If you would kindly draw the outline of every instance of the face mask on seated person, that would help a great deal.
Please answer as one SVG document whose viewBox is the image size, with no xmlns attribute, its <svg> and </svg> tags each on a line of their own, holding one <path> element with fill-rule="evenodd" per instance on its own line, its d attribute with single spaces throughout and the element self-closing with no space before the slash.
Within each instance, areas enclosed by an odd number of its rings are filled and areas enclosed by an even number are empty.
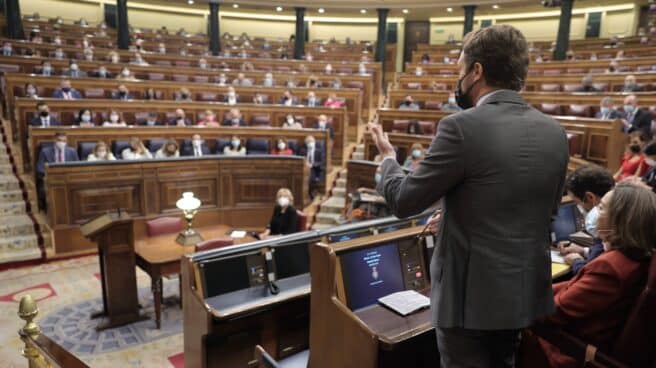
<svg viewBox="0 0 656 368">
<path fill-rule="evenodd" d="M 285 150 L 286 146 L 286 144 L 282 142 L 281 142 L 279 143 L 278 143 L 277 147 L 279 151 L 281 151 Z"/>
<path fill-rule="evenodd" d="M 601 114 L 604 116 L 609 114 L 610 110 L 610 108 L 606 107 L 601 107 L 600 110 Z"/>
<path fill-rule="evenodd" d="M 285 207 L 289 206 L 290 202 L 289 198 L 283 196 L 279 198 L 278 198 L 277 202 L 280 207 Z"/>
<path fill-rule="evenodd" d="M 194 139 L 193 141 L 192 139 L 192 145 L 196 148 L 200 148 L 202 144 L 202 140 L 198 139 Z"/>
<path fill-rule="evenodd" d="M 107 151 L 105 150 L 98 150 L 96 156 L 99 158 L 106 158 L 107 156 Z"/>
<path fill-rule="evenodd" d="M 49 112 L 47 111 L 41 111 L 40 114 L 41 117 L 47 117 L 49 116 Z"/>
<path fill-rule="evenodd" d="M 81 116 L 81 120 L 86 123 L 87 123 L 91 121 L 91 116 L 86 114 Z"/>
<path fill-rule="evenodd" d="M 318 125 L 321 129 L 325 129 L 327 124 L 325 121 L 320 121 L 319 120 Z"/>
<path fill-rule="evenodd" d="M 421 150 L 417 149 L 414 149 L 412 152 L 412 156 L 413 158 L 417 158 L 421 157 Z"/>
<path fill-rule="evenodd" d="M 236 139 L 234 140 L 232 140 L 232 144 L 233 148 L 238 148 L 240 145 L 240 140 Z"/>
<path fill-rule="evenodd" d="M 585 216 L 585 228 L 588 233 L 594 237 L 598 237 L 597 226 L 597 222 L 599 215 L 598 209 L 595 205 Z"/>
<path fill-rule="evenodd" d="M 640 145 L 634 144 L 633 144 L 629 146 L 630 151 L 637 154 L 638 153 L 640 153 L 641 149 Z"/>
<path fill-rule="evenodd" d="M 288 117 L 286 121 L 287 125 L 293 125 L 294 123 L 294 119 L 290 117 L 289 119 Z"/>
<path fill-rule="evenodd" d="M 36 95 L 36 90 L 33 88 L 28 88 L 26 91 L 27 95 L 31 96 Z"/>
<path fill-rule="evenodd" d="M 55 144 L 58 149 L 62 151 L 66 148 L 67 144 L 66 142 L 58 141 Z"/>
<path fill-rule="evenodd" d="M 118 122 L 119 118 L 119 116 L 115 114 L 111 114 L 110 116 L 110 120 L 113 124 L 114 123 Z"/>
<path fill-rule="evenodd" d="M 624 111 L 628 114 L 630 114 L 634 112 L 635 111 L 635 107 L 632 105 L 625 105 L 624 107 Z"/>
<path fill-rule="evenodd" d="M 308 143 L 307 144 L 307 149 L 310 150 L 316 149 L 315 148 L 315 142 L 310 142 Z"/>
</svg>

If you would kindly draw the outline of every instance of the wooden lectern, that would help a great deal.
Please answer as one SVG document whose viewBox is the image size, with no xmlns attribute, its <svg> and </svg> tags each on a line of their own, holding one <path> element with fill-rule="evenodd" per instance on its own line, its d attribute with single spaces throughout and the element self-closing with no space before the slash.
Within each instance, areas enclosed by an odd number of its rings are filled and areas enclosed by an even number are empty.
<svg viewBox="0 0 656 368">
<path fill-rule="evenodd" d="M 97 243 L 100 263 L 103 304 L 103 310 L 93 314 L 90 318 L 107 317 L 95 329 L 102 330 L 127 324 L 144 319 L 139 313 L 136 276 L 133 227 L 132 220 L 126 212 L 119 212 L 100 216 L 79 227 L 83 236 Z"/>
</svg>

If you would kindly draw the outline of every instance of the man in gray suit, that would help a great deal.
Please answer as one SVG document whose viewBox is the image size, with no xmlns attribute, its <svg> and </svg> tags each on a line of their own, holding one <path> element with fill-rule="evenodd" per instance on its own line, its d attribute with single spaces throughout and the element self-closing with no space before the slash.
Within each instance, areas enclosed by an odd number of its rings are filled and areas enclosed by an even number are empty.
<svg viewBox="0 0 656 368">
<path fill-rule="evenodd" d="M 535 319 L 553 313 L 554 307 L 550 268 L 550 222 L 561 200 L 568 161 L 568 147 L 565 131 L 556 121 L 526 104 L 517 92 L 523 87 L 529 64 L 528 48 L 524 36 L 512 26 L 500 25 L 481 29 L 467 34 L 459 61 L 460 73 L 456 94 L 458 104 L 463 110 L 440 120 L 436 135 L 425 158 L 414 172 L 406 175 L 396 161 L 395 151 L 379 125 L 371 124 L 370 128 L 382 158 L 382 179 L 377 188 L 396 216 L 405 217 L 419 213 L 442 199 L 442 213 L 430 220 L 438 234 L 437 248 L 431 261 L 431 307 L 443 367 L 513 367 L 515 352 L 519 342 L 519 330 L 532 324 Z"/>
</svg>

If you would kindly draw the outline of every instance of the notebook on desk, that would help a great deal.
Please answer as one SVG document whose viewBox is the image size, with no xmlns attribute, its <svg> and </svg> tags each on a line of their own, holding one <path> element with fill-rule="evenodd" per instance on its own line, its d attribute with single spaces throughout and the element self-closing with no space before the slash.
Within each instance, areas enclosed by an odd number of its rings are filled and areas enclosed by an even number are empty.
<svg viewBox="0 0 656 368">
<path fill-rule="evenodd" d="M 406 290 L 387 295 L 378 299 L 379 303 L 391 309 L 402 316 L 406 316 L 420 310 L 430 307 L 430 299 L 427 297 L 413 290 Z"/>
</svg>

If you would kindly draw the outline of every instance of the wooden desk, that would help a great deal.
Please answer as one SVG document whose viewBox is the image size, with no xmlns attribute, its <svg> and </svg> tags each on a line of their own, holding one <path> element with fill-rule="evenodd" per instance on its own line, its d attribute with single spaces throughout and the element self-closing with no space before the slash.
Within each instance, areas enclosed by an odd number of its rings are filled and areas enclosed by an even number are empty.
<svg viewBox="0 0 656 368">
<path fill-rule="evenodd" d="M 135 242 L 136 264 L 151 277 L 151 288 L 153 293 L 155 309 L 155 319 L 158 330 L 161 324 L 162 282 L 162 277 L 171 275 L 180 274 L 180 259 L 185 255 L 194 253 L 196 246 L 182 246 L 175 241 L 177 233 L 174 233 L 140 239 Z M 225 225 L 218 225 L 216 226 L 208 226 L 195 229 L 202 235 L 203 239 L 208 240 L 220 237 L 224 237 L 232 231 L 232 227 Z M 235 244 L 242 244 L 256 240 L 252 236 L 248 236 L 238 239 L 234 239 Z"/>
</svg>

